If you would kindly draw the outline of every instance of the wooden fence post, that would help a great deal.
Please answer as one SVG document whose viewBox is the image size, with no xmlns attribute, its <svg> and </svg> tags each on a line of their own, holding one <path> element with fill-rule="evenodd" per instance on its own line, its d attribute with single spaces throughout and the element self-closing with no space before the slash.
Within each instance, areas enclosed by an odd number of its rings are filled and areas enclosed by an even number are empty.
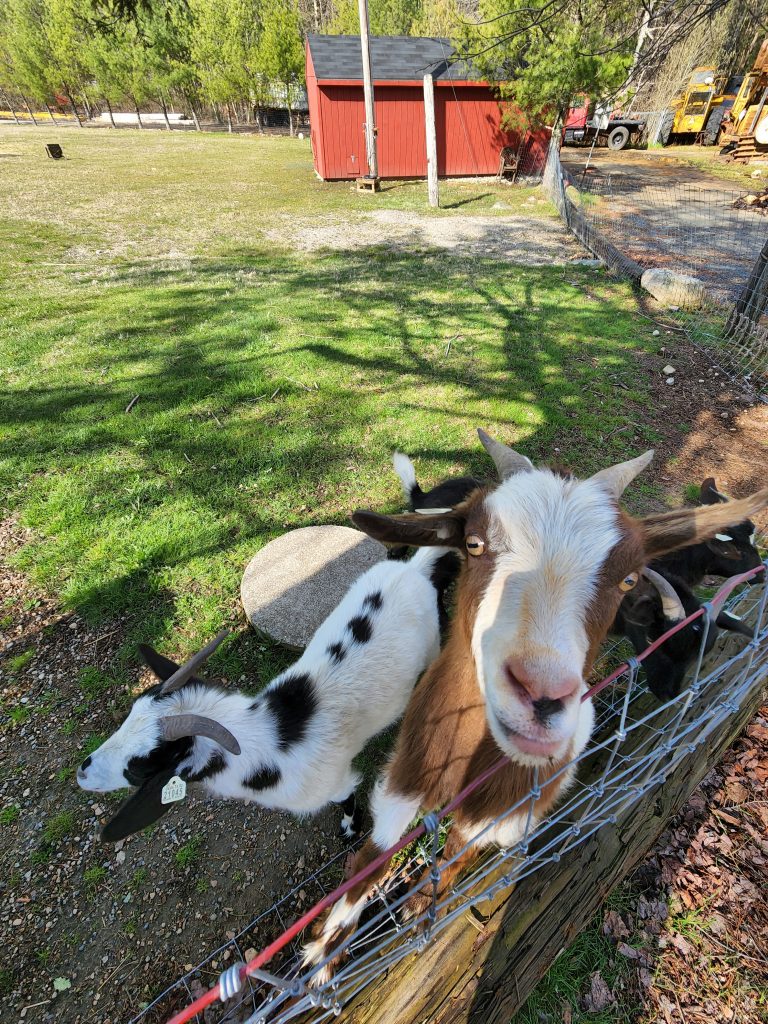
<svg viewBox="0 0 768 1024">
<path fill-rule="evenodd" d="M 427 174 L 429 203 L 430 207 L 439 207 L 439 197 L 435 111 L 433 78 L 431 74 L 425 74 L 423 81 L 426 140 L 427 162 Z"/>
</svg>

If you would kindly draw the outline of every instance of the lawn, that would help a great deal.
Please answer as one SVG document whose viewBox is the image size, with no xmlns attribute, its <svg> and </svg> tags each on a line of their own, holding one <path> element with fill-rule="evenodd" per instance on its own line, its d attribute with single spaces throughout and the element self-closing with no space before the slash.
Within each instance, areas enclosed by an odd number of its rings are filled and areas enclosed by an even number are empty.
<svg viewBox="0 0 768 1024">
<path fill-rule="evenodd" d="M 348 183 L 321 183 L 313 174 L 307 141 L 258 137 L 73 129 L 58 132 L 67 160 L 45 160 L 51 129 L 1 127 L 0 137 L 0 519 L 13 518 L 32 530 L 15 561 L 31 581 L 0 601 L 0 627 L 31 623 L 4 663 L 7 756 L 0 777 L 14 801 L 4 805 L 7 893 L 33 898 L 8 943 L 22 950 L 0 981 L 21 1007 L 38 1000 L 38 976 L 15 965 L 37 961 L 45 981 L 74 980 L 59 1015 L 97 1012 L 124 1020 L 169 982 L 187 960 L 194 963 L 286 890 L 286 878 L 327 860 L 328 822 L 321 819 L 292 829 L 283 818 L 233 804 L 174 825 L 129 840 L 124 865 L 93 840 L 101 809 L 74 785 L 73 769 L 113 726 L 137 674 L 136 641 L 150 642 L 168 653 L 187 654 L 239 613 L 239 578 L 249 557 L 284 530 L 319 523 L 344 523 L 360 505 L 399 510 L 403 502 L 389 461 L 394 447 L 414 455 L 422 480 L 489 468 L 473 431 L 482 424 L 535 458 L 563 462 L 583 474 L 658 442 L 653 420 L 681 446 L 679 413 L 651 399 L 665 358 L 630 289 L 589 266 L 521 266 L 456 250 L 380 245 L 309 253 L 294 244 L 310 224 L 344 225 L 352 233 L 371 211 L 396 210 L 441 221 L 482 214 L 518 232 L 522 217 L 552 226 L 552 210 L 537 190 L 470 181 L 440 185 L 444 210 L 429 211 L 424 182 L 390 182 L 380 195 L 358 195 Z M 595 969 L 620 990 L 625 971 L 598 919 L 557 963 L 515 1021 L 526 1024 L 574 1013 Z M 256 687 L 286 662 L 243 627 L 215 656 L 212 670 Z M 597 1022 L 639 1019 L 629 988 L 618 1005 L 588 1018 Z M 117 975 L 140 933 L 144 968 Z M 658 492 L 641 481 L 629 495 L 632 506 L 658 501 Z M 35 607 L 47 603 L 36 587 L 55 595 L 49 622 L 38 631 Z M 67 623 L 55 621 L 59 607 L 81 613 L 70 643 Z M 55 905 L 49 933 L 34 915 Z M 611 908 L 630 898 L 626 888 L 613 895 Z M 111 794 L 98 801 L 109 808 L 121 798 Z M 100 977 L 119 978 L 101 992 Z"/>
<path fill-rule="evenodd" d="M 91 620 L 128 615 L 127 659 L 138 638 L 183 652 L 201 641 L 236 609 L 240 571 L 253 552 L 286 529 L 318 523 L 343 523 L 358 505 L 399 507 L 398 485 L 387 464 L 395 446 L 415 455 L 426 480 L 470 466 L 481 473 L 485 465 L 472 431 L 483 423 L 536 458 L 554 456 L 585 473 L 622 454 L 622 434 L 613 434 L 644 402 L 644 380 L 635 376 L 637 353 L 650 340 L 638 331 L 631 291 L 590 268 L 572 267 L 525 268 L 427 250 L 393 251 L 384 247 L 306 255 L 267 241 L 265 227 L 290 218 L 361 215 L 371 205 L 425 211 L 425 184 L 404 182 L 375 197 L 357 195 L 347 183 L 319 183 L 312 171 L 308 143 L 286 139 L 71 130 L 63 138 L 66 163 L 45 160 L 42 131 L 4 128 L 0 216 L 0 274 L 6 281 L 0 300 L 0 472 L 3 506 L 35 530 L 36 539 L 20 555 L 23 568 Z M 469 182 L 444 188 L 448 218 L 478 207 L 491 212 L 501 193 L 507 206 L 523 203 L 531 191 Z M 617 375 L 631 390 L 615 387 Z"/>
</svg>

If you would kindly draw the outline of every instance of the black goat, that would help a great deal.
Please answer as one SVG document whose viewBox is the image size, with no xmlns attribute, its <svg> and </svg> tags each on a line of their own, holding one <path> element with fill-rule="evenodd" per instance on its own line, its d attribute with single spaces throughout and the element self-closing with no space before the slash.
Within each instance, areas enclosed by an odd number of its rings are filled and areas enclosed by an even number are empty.
<svg viewBox="0 0 768 1024">
<path fill-rule="evenodd" d="M 750 520 L 746 520 L 724 533 L 718 534 L 711 540 L 692 545 L 650 562 L 651 567 L 658 572 L 669 573 L 682 580 L 690 587 L 698 586 L 707 574 L 727 578 L 749 571 L 761 564 L 761 557 L 755 545 L 755 524 Z M 709 505 L 728 502 L 729 498 L 717 489 L 714 479 L 710 476 L 702 482 L 700 490 L 700 504 Z"/>
<path fill-rule="evenodd" d="M 646 568 L 636 588 L 624 597 L 610 632 L 627 637 L 638 655 L 667 631 L 700 608 L 702 603 L 682 579 Z M 709 652 L 718 634 L 717 626 L 702 616 L 670 637 L 643 661 L 648 687 L 659 700 L 665 701 L 679 695 L 687 669 L 697 656 L 701 646 L 703 629 L 708 629 L 703 652 Z"/>
</svg>

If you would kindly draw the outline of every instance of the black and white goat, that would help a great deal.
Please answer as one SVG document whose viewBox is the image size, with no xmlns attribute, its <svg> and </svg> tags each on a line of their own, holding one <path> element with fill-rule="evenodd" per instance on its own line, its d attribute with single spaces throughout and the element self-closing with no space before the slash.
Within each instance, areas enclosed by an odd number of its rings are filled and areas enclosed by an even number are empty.
<svg viewBox="0 0 768 1024">
<path fill-rule="evenodd" d="M 242 799 L 299 814 L 315 813 L 332 801 L 343 805 L 342 830 L 350 837 L 355 829 L 355 790 L 360 779 L 351 762 L 369 740 L 402 716 L 416 680 L 439 652 L 438 596 L 456 573 L 459 560 L 454 552 L 438 548 L 418 552 L 409 562 L 381 562 L 361 576 L 315 634 L 301 658 L 255 697 L 209 684 L 192 674 L 202 659 L 213 651 L 214 643 L 182 669 L 150 648 L 141 648 L 145 661 L 163 682 L 140 695 L 122 726 L 83 762 L 77 773 L 78 784 L 85 790 L 100 792 L 139 786 L 103 830 L 103 839 L 114 842 L 149 825 L 169 809 L 161 794 L 172 776 L 201 785 L 211 797 Z"/>
<path fill-rule="evenodd" d="M 635 519 L 620 509 L 618 501 L 626 486 L 650 460 L 652 453 L 601 471 L 586 481 L 531 465 L 528 459 L 481 433 L 481 440 L 495 461 L 502 482 L 476 491 L 449 512 L 387 516 L 358 511 L 352 519 L 368 534 L 385 542 L 419 546 L 446 545 L 467 553 L 457 587 L 457 608 L 447 643 L 414 692 L 403 721 L 393 756 L 373 792 L 373 835 L 356 855 L 352 872 L 370 868 L 368 876 L 355 882 L 324 918 L 304 952 L 305 964 L 317 965 L 315 984 L 329 979 L 339 947 L 355 929 L 369 892 L 387 874 L 388 864 L 370 867 L 401 835 L 418 812 L 441 807 L 504 754 L 509 759 L 456 809 L 447 838 L 437 900 L 484 846 L 494 843 L 509 848 L 520 840 L 530 813 L 535 826 L 573 779 L 573 760 L 588 743 L 593 723 L 592 701 L 582 699 L 591 667 L 624 595 L 636 586 L 642 569 L 651 559 L 711 537 L 768 505 L 768 489 L 728 506 L 679 510 Z M 411 898 L 410 914 L 422 913 L 432 900 L 431 890 Z M 525 799 L 537 778 L 536 802 Z"/>
</svg>

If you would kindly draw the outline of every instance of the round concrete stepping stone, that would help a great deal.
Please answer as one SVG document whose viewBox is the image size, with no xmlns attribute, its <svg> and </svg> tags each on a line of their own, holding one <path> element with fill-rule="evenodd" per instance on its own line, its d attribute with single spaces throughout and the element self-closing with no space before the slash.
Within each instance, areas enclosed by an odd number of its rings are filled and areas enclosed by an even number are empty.
<svg viewBox="0 0 768 1024">
<path fill-rule="evenodd" d="M 353 582 L 373 565 L 386 558 L 386 547 L 358 531 L 344 526 L 326 525 L 293 530 L 267 544 L 247 565 L 241 585 L 241 598 L 245 612 L 254 628 L 268 638 L 294 650 L 299 650 L 305 647 L 318 627 L 339 603 Z"/>
</svg>

